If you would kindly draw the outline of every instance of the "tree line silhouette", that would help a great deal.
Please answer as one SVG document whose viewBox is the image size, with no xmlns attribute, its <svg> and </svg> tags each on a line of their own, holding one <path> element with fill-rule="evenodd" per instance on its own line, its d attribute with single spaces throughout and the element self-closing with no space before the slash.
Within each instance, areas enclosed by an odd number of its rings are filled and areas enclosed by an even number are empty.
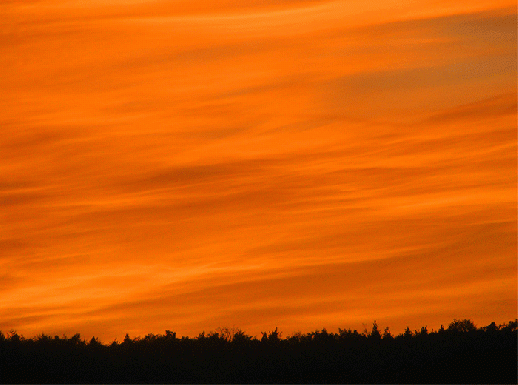
<svg viewBox="0 0 518 385">
<path fill-rule="evenodd" d="M 430 331 L 425 327 L 413 331 L 408 328 L 400 335 L 392 335 L 388 327 L 381 332 L 375 320 L 370 331 L 339 329 L 335 334 L 324 329 L 304 334 L 297 333 L 284 338 L 278 330 L 263 333 L 261 338 L 250 336 L 238 328 L 222 328 L 207 334 L 203 332 L 194 338 L 179 337 L 167 329 L 164 334 L 148 334 L 143 338 L 126 335 L 123 341 L 103 345 L 95 336 L 88 342 L 77 333 L 73 337 L 40 335 L 28 340 L 12 331 L 5 335 L 0 332 L 0 382 L 7 383 L 423 383 L 517 383 L 517 320 L 497 326 L 494 322 L 478 329 L 470 319 L 455 320 L 448 327 Z"/>
</svg>

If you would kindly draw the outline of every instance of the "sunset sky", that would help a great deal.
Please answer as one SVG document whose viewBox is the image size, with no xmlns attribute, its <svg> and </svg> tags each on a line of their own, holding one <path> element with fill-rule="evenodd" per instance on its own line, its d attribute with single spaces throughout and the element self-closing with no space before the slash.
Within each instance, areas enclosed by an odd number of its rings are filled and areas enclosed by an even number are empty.
<svg viewBox="0 0 518 385">
<path fill-rule="evenodd" d="M 266 0 L 37 0 L 1 1 L 0 7 L 0 331 L 16 330 L 27 338 L 42 334 L 97 336 L 102 342 L 171 330 L 190 337 L 226 326 L 235 326 L 254 336 L 278 327 L 284 335 L 324 328 L 370 328 L 373 321 L 397 334 L 407 327 L 436 329 L 458 318 L 470 318 L 479 326 L 506 322 L 517 317 L 517 1 L 497 0 L 388 0 L 384 1 Z"/>
</svg>

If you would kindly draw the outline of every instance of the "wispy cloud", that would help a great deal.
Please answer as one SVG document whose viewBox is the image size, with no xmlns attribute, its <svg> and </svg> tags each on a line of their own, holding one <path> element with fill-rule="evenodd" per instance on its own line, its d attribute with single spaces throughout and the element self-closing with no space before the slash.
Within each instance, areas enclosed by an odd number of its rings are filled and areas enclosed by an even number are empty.
<svg viewBox="0 0 518 385">
<path fill-rule="evenodd" d="M 436 327 L 457 317 L 474 318 L 476 322 L 506 321 L 516 315 L 516 7 L 508 2 L 390 2 L 376 3 L 332 1 L 177 2 L 112 0 L 83 3 L 68 1 L 7 2 L 0 4 L 0 69 L 0 252 L 1 330 L 15 329 L 24 334 L 76 332 L 106 340 L 174 328 L 186 335 L 233 324 L 255 333 L 279 326 L 286 332 L 319 327 L 357 327 L 376 319 L 398 330 L 408 325 Z"/>
</svg>

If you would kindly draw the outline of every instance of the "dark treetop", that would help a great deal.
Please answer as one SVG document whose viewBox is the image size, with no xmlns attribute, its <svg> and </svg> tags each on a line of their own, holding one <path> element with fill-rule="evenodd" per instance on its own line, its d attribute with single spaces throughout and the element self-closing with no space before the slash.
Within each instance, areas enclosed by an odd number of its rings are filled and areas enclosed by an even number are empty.
<svg viewBox="0 0 518 385">
<path fill-rule="evenodd" d="M 325 329 L 305 334 L 296 334 L 283 339 L 277 330 L 263 334 L 260 339 L 246 335 L 242 330 L 225 328 L 208 334 L 202 333 L 196 338 L 178 337 L 168 329 L 164 335 L 149 334 L 143 338 L 130 338 L 127 334 L 124 341 L 103 345 L 94 337 L 88 343 L 77 334 L 69 338 L 43 335 L 28 340 L 12 331 L 6 336 L 0 332 L 0 382 L 5 383 L 513 383 L 517 383 L 517 320 L 501 325 L 492 324 L 478 329 L 470 320 L 454 320 L 448 327 L 429 332 L 426 327 L 413 331 L 408 328 L 401 335 L 393 336 L 387 327 L 382 333 L 374 321 L 371 332 L 339 329 L 338 333 L 330 333 Z"/>
</svg>

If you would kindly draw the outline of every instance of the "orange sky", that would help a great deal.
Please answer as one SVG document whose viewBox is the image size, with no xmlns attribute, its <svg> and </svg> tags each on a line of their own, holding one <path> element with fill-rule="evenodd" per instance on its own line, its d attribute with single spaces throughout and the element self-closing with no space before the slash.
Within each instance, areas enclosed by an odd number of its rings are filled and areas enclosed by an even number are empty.
<svg viewBox="0 0 518 385">
<path fill-rule="evenodd" d="M 399 334 L 405 326 L 436 328 L 457 318 L 471 318 L 478 326 L 509 321 L 517 316 L 517 52 L 516 1 L 474 0 L 456 1 L 392 0 L 376 2 L 307 0 L 195 1 L 109 0 L 1 1 L 0 7 L 0 331 L 16 330 L 28 338 L 40 333 L 97 336 L 103 341 L 172 330 L 189 337 L 224 326 L 238 326 L 253 335 L 278 327 L 285 335 L 298 331 L 370 327 L 373 320 Z"/>
</svg>

